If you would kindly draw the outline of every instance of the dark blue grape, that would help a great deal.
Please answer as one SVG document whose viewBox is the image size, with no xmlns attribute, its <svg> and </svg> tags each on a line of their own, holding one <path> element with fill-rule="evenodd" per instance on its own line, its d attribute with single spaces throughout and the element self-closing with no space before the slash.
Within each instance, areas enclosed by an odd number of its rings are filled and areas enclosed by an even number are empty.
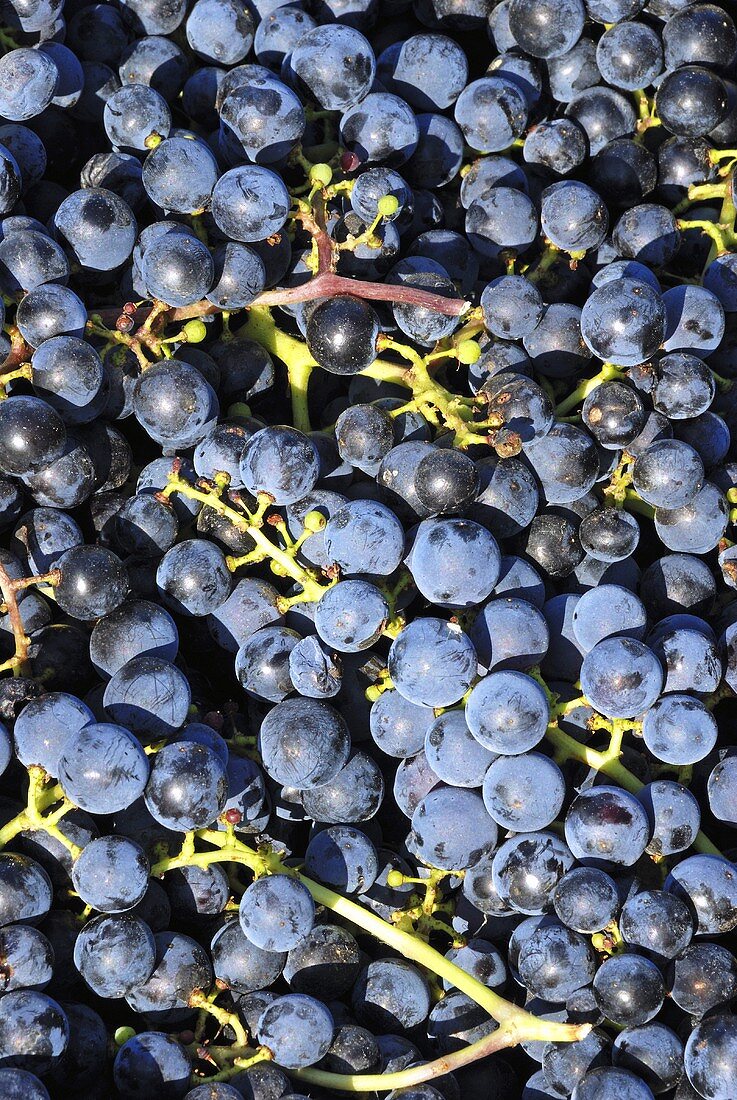
<svg viewBox="0 0 737 1100">
<path fill-rule="evenodd" d="M 275 875 L 261 878 L 248 887 L 240 900 L 239 917 L 241 927 L 248 940 L 263 950 L 283 952 L 288 951 L 300 944 L 311 931 L 314 921 L 315 908 L 309 891 L 298 880 L 286 875 Z"/>
<path fill-rule="evenodd" d="M 0 61 L 0 114 L 5 119 L 16 122 L 31 119 L 41 114 L 52 101 L 58 77 L 58 69 L 52 58 L 42 51 L 25 48 L 16 48 L 7 53 Z"/>
<path fill-rule="evenodd" d="M 53 282 L 66 283 L 69 273 L 69 263 L 60 245 L 44 234 L 29 228 L 6 235 L 0 245 L 0 283 L 5 293 L 16 293 L 22 290 L 30 291 L 44 284 Z"/>
<path fill-rule="evenodd" d="M 663 676 L 660 663 L 650 649 L 636 639 L 615 637 L 598 642 L 585 657 L 581 671 L 581 686 L 587 698 L 597 710 L 611 718 L 633 717 L 650 707 L 657 699 L 662 688 Z"/>
<path fill-rule="evenodd" d="M 259 166 L 246 165 L 229 170 L 222 175 L 215 186 L 212 196 L 212 215 L 219 229 L 231 239 L 248 243 L 262 241 L 280 232 L 285 222 L 289 209 L 289 196 L 282 179 L 270 170 Z"/>
<path fill-rule="evenodd" d="M 306 32 L 299 40 L 289 59 L 289 65 L 299 85 L 321 108 L 333 111 L 343 111 L 364 99 L 371 89 L 376 69 L 374 54 L 367 39 L 355 29 L 343 26 L 315 27 Z"/>
<path fill-rule="evenodd" d="M 214 934 L 210 947 L 215 977 L 237 992 L 246 994 L 270 985 L 278 979 L 282 971 L 286 956 L 284 952 L 279 951 L 265 950 L 253 944 L 246 936 L 238 920 L 230 920 Z"/>
<path fill-rule="evenodd" d="M 353 827 L 338 824 L 332 825 L 315 835 L 308 844 L 305 855 L 305 869 L 312 877 L 341 892 L 351 894 L 363 893 L 371 887 L 379 873 L 379 864 L 376 849 L 366 834 Z"/>
<path fill-rule="evenodd" d="M 164 447 L 173 449 L 192 446 L 207 435 L 213 428 L 219 410 L 216 395 L 199 371 L 187 363 L 171 359 L 151 367 L 138 378 L 133 391 L 133 408 L 137 419 L 150 436 Z"/>
<path fill-rule="evenodd" d="M 594 978 L 593 988 L 597 1003 L 608 1019 L 614 1024 L 627 1027 L 643 1025 L 655 1017 L 662 1006 L 665 992 L 663 978 L 654 963 L 640 955 L 625 953 L 608 958 L 598 969 Z"/>
<path fill-rule="evenodd" d="M 174 1038 L 158 1032 L 140 1032 L 122 1045 L 116 1054 L 113 1069 L 113 1078 L 121 1096 L 132 1097 L 143 1088 L 151 1093 L 174 1096 L 183 1094 L 189 1083 L 191 1071 L 190 1059 L 184 1048 Z"/>
<path fill-rule="evenodd" d="M 673 894 L 652 890 L 643 890 L 629 898 L 623 906 L 619 921 L 622 936 L 628 944 L 652 953 L 656 959 L 680 956 L 688 947 L 693 935 L 693 923 L 687 905 Z"/>
<path fill-rule="evenodd" d="M 487 812 L 483 802 L 476 792 L 458 787 L 441 787 L 428 793 L 417 806 L 412 817 L 411 847 L 423 861 L 446 870 L 467 868 L 476 864 L 491 853 L 496 843 L 498 827 Z"/>
<path fill-rule="evenodd" d="M 74 945 L 74 964 L 91 990 L 99 996 L 109 998 L 121 998 L 147 981 L 153 971 L 155 962 L 155 941 L 149 927 L 141 920 L 128 913 L 113 916 L 101 915 L 87 922 L 80 931 Z"/>
<path fill-rule="evenodd" d="M 204 143 L 178 136 L 174 136 L 163 141 L 148 154 L 144 163 L 142 177 L 143 185 L 149 198 L 164 210 L 191 215 L 207 206 L 218 177 L 217 163 L 213 155 Z"/>
<path fill-rule="evenodd" d="M 10 853 L 3 853 L 0 857 L 0 882 L 2 886 L 2 904 L 0 908 L 0 927 L 21 922 L 36 922 L 48 913 L 51 906 L 52 884 L 45 870 L 33 860 L 23 856 Z"/>
<path fill-rule="evenodd" d="M 395 687 L 409 702 L 429 706 L 449 706 L 458 701 L 467 691 L 474 679 L 476 667 L 476 655 L 470 639 L 456 626 L 434 618 L 419 618 L 405 627 L 392 644 L 387 665 Z"/>
<path fill-rule="evenodd" d="M 548 702 L 542 687 L 531 677 L 521 672 L 509 670 L 492 672 L 480 681 L 472 690 L 466 706 L 466 718 L 473 736 L 484 746 L 494 752 L 517 756 L 535 747 L 545 734 L 549 718 Z"/>
<path fill-rule="evenodd" d="M 55 1000 L 40 992 L 29 990 L 16 990 L 3 995 L 3 1012 L 0 1018 L 0 1067 L 24 1069 L 42 1074 L 46 1073 L 64 1053 L 69 1039 L 69 1024 L 62 1008 Z"/>
<path fill-rule="evenodd" d="M 494 153 L 507 149 L 523 132 L 527 121 L 528 105 L 524 94 L 515 83 L 501 76 L 487 76 L 472 82 L 465 87 L 455 103 L 454 116 L 471 148 L 481 153 Z"/>
<path fill-rule="evenodd" d="M 478 743 L 471 734 L 461 711 L 450 711 L 434 720 L 426 732 L 424 745 L 426 760 L 438 779 L 452 786 L 463 787 L 479 787 L 484 782 L 488 767 L 495 759 L 494 754 Z M 487 810 L 495 817 L 486 801 Z"/>
<path fill-rule="evenodd" d="M 93 908 L 105 913 L 119 913 L 131 909 L 142 900 L 148 884 L 149 862 L 139 845 L 125 837 L 115 836 L 96 839 L 87 844 L 75 861 L 72 876 L 73 885 L 82 900 Z"/>
<path fill-rule="evenodd" d="M 633 366 L 644 361 L 657 350 L 664 338 L 666 319 L 665 305 L 659 294 L 646 283 L 631 279 L 621 279 L 606 283 L 595 290 L 582 309 L 581 328 L 583 338 L 592 351 L 603 360 L 614 362 L 622 366 Z"/>
<path fill-rule="evenodd" d="M 558 57 L 572 48 L 581 36 L 586 13 L 582 0 L 567 0 L 563 5 L 557 5 L 548 0 L 541 7 L 537 7 L 529 0 L 511 0 L 509 11 L 509 24 L 510 32 L 518 46 L 527 53 L 535 57 L 548 58 Z"/>
<path fill-rule="evenodd" d="M 225 768 L 211 748 L 195 742 L 180 742 L 163 747 L 155 756 L 145 791 L 146 804 L 154 819 L 174 831 L 186 831 L 211 825 L 223 810 L 227 799 L 228 787 Z"/>
<path fill-rule="evenodd" d="M 93 713 L 85 703 L 70 694 L 58 692 L 51 692 L 30 701 L 23 709 L 16 720 L 13 733 L 15 750 L 19 760 L 26 766 L 39 765 L 51 776 L 58 776 L 59 759 L 65 747 L 79 732 L 82 728 L 95 721 Z"/>
<path fill-rule="evenodd" d="M 103 701 L 105 712 L 114 720 L 139 733 L 160 737 L 172 733 L 183 725 L 188 713 L 191 695 L 191 689 L 185 676 L 175 665 L 157 656 L 142 655 L 133 658 L 117 669 L 105 687 Z"/>
<path fill-rule="evenodd" d="M 257 1039 L 272 1050 L 278 1062 L 288 1068 L 304 1068 L 320 1060 L 327 1052 L 333 1039 L 334 1021 L 328 1009 L 322 1003 L 311 997 L 301 994 L 290 994 L 278 998 L 268 1006 L 258 1021 Z"/>
<path fill-rule="evenodd" d="M 347 725 L 339 714 L 329 705 L 316 699 L 300 699 L 282 701 L 272 709 L 261 724 L 259 743 L 263 765 L 268 774 L 279 782 L 301 788 L 316 787 L 333 779 L 347 761 L 350 748 L 350 737 Z"/>
<path fill-rule="evenodd" d="M 485 805 L 491 817 L 503 828 L 523 832 L 531 832 L 548 827 L 559 815 L 565 796 L 565 781 L 556 763 L 542 754 L 533 752 L 518 755 L 514 757 L 500 756 L 491 763 L 483 779 L 483 796 Z"/>
<path fill-rule="evenodd" d="M 68 742 L 61 754 L 58 767 L 59 779 L 66 794 L 75 804 L 92 813 L 108 814 L 128 807 L 142 794 L 149 775 L 149 764 L 141 745 L 126 728 L 109 723 L 90 723 Z"/>
<path fill-rule="evenodd" d="M 87 312 L 81 299 L 70 289 L 53 283 L 48 283 L 31 290 L 19 304 L 16 316 L 16 322 L 22 335 L 33 348 L 37 348 L 46 340 L 56 336 L 68 335 L 79 338 L 83 336 L 87 318 Z"/>
</svg>

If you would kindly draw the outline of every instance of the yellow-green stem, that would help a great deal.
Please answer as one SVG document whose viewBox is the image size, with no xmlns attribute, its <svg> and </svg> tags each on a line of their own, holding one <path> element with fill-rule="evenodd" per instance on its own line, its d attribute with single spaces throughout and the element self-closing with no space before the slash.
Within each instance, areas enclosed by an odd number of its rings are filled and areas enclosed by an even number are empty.
<svg viewBox="0 0 737 1100">
<path fill-rule="evenodd" d="M 617 784 L 631 793 L 636 794 L 646 785 L 624 766 L 619 759 L 621 748 L 621 737 L 605 752 L 593 749 L 577 740 L 563 731 L 554 723 L 547 728 L 546 738 L 553 746 L 559 759 L 564 760 L 575 759 L 613 779 Z M 691 846 L 699 853 L 721 856 L 721 852 L 704 833 L 700 831 Z"/>
<path fill-rule="evenodd" d="M 159 861 L 152 869 L 152 874 L 160 876 L 175 867 L 188 863 L 204 866 L 211 862 L 229 861 L 244 863 L 255 875 L 280 873 L 294 875 L 306 886 L 317 904 L 330 910 L 398 952 L 404 958 L 412 960 L 465 993 L 502 1026 L 504 1045 L 511 1045 L 526 1038 L 534 1038 L 543 1041 L 574 1041 L 585 1036 L 590 1029 L 588 1025 L 569 1025 L 541 1020 L 503 998 L 446 958 L 423 940 L 390 924 L 359 904 L 344 897 L 283 863 L 278 855 L 267 850 L 255 851 L 236 838 L 216 830 L 208 829 L 197 832 L 198 838 L 219 850 L 191 855 L 187 853 Z M 353 1091 L 371 1091 L 377 1087 L 402 1087 L 413 1082 L 403 1077 L 390 1085 L 385 1080 L 381 1086 L 377 1086 L 374 1075 L 354 1077 L 349 1085 L 341 1075 L 328 1075 L 331 1079 L 321 1078 L 322 1084 L 337 1088 L 349 1088 Z M 488 1048 L 475 1046 L 473 1060 L 489 1052 Z M 432 1070 L 427 1078 L 438 1073 Z"/>
<path fill-rule="evenodd" d="M 238 529 L 248 535 L 265 558 L 269 558 L 275 563 L 282 574 L 289 577 L 302 587 L 305 598 L 308 602 L 314 602 L 321 597 L 327 586 L 319 583 L 313 573 L 303 567 L 289 554 L 266 537 L 261 526 L 256 526 L 248 516 L 241 513 L 221 499 L 216 492 L 200 490 L 177 475 L 172 475 L 161 495 L 168 496 L 175 492 L 202 503 L 224 517 Z"/>
</svg>

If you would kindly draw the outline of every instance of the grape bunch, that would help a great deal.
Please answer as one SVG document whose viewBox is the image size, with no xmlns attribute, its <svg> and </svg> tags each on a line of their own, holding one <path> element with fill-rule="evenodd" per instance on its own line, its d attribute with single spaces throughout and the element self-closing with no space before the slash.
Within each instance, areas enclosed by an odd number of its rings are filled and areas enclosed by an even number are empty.
<svg viewBox="0 0 737 1100">
<path fill-rule="evenodd" d="M 737 33 L 734 4 L 681 0 L 1 0 L 0 38 L 0 1100 L 655 1100 L 735 1100 L 737 1094 L 737 679 L 737 401 Z"/>
</svg>

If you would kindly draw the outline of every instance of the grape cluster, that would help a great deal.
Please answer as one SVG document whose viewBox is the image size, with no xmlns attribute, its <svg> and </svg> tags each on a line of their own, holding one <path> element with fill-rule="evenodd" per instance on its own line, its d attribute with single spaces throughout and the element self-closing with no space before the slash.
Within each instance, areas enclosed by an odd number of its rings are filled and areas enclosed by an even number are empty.
<svg viewBox="0 0 737 1100">
<path fill-rule="evenodd" d="M 737 509 L 737 32 L 730 3 L 644 0 L 1 0 L 0 44 L 0 1100 L 323 1100 L 354 1095 L 400 1100 L 736 1100 L 737 1080 L 737 545 L 729 538 Z"/>
</svg>

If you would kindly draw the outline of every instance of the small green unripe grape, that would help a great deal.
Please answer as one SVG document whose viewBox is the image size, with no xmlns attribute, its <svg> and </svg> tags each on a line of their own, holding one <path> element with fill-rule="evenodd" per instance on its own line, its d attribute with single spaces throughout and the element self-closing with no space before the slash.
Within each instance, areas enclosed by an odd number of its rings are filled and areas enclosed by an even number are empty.
<svg viewBox="0 0 737 1100">
<path fill-rule="evenodd" d="M 304 528 L 310 532 L 315 533 L 324 529 L 327 523 L 325 516 L 316 510 L 314 510 L 307 513 L 304 518 Z"/>
<path fill-rule="evenodd" d="M 397 888 L 402 886 L 404 882 L 404 876 L 400 870 L 391 870 L 387 876 L 387 885 L 392 888 Z"/>
<path fill-rule="evenodd" d="M 270 564 L 271 571 L 276 575 L 282 577 L 286 576 L 287 572 L 283 565 L 273 560 Z"/>
<path fill-rule="evenodd" d="M 465 365 L 471 365 L 477 362 L 481 354 L 481 348 L 477 342 L 469 339 L 461 342 L 458 346 L 457 351 L 458 361 Z"/>
<path fill-rule="evenodd" d="M 322 187 L 327 187 L 331 182 L 333 174 L 330 165 L 323 163 L 313 165 L 310 169 L 309 176 L 310 182 L 314 185 L 318 185 Z"/>
<path fill-rule="evenodd" d="M 116 1046 L 120 1047 L 136 1035 L 135 1029 L 129 1026 L 124 1026 L 116 1029 L 114 1035 L 114 1039 Z"/>
<path fill-rule="evenodd" d="M 250 418 L 252 414 L 251 411 L 250 406 L 244 402 L 235 402 L 228 407 L 226 416 L 229 418 Z"/>
<path fill-rule="evenodd" d="M 188 343 L 198 343 L 204 340 L 207 334 L 207 328 L 204 322 L 198 318 L 193 318 L 184 325 L 182 331 Z"/>
<path fill-rule="evenodd" d="M 388 218 L 393 216 L 399 210 L 399 203 L 397 198 L 392 195 L 385 195 L 378 201 L 377 208 L 379 214 L 383 217 Z"/>
</svg>

